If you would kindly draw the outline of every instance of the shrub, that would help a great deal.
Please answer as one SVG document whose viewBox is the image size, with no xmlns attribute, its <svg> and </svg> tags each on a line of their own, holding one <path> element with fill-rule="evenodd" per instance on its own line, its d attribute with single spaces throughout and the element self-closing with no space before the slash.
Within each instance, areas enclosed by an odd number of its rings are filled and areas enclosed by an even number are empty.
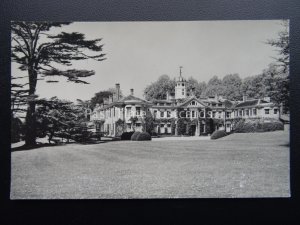
<svg viewBox="0 0 300 225">
<path fill-rule="evenodd" d="M 267 131 L 283 130 L 284 130 L 284 126 L 282 122 L 278 121 L 274 122 L 267 122 L 262 124 L 262 130 L 266 132 Z"/>
<path fill-rule="evenodd" d="M 72 134 L 72 138 L 75 142 L 79 142 L 82 143 L 91 141 L 91 140 L 93 133 L 89 131 L 82 131 L 81 133 L 77 133 L 73 135 Z"/>
<path fill-rule="evenodd" d="M 217 130 L 213 132 L 211 136 L 211 139 L 217 139 L 225 136 L 228 134 L 223 130 Z"/>
<path fill-rule="evenodd" d="M 132 142 L 133 141 L 136 141 L 137 140 L 137 136 L 142 132 L 137 131 L 133 133 L 131 137 Z"/>
<path fill-rule="evenodd" d="M 157 133 L 153 131 L 152 133 L 151 131 L 151 136 L 158 136 L 158 134 Z"/>
<path fill-rule="evenodd" d="M 261 132 L 266 132 L 270 131 L 283 130 L 284 128 L 284 126 L 282 122 L 278 121 L 270 121 L 266 122 L 259 120 L 248 120 L 246 121 L 239 121 L 236 125 L 234 131 L 238 133 L 242 133 Z"/>
<path fill-rule="evenodd" d="M 150 134 L 146 132 L 143 132 L 139 134 L 136 139 L 138 141 L 150 141 L 151 139 L 151 135 Z"/>
<path fill-rule="evenodd" d="M 131 132 L 123 132 L 121 136 L 121 140 L 131 140 L 131 136 L 132 136 L 134 132 L 133 131 Z"/>
</svg>

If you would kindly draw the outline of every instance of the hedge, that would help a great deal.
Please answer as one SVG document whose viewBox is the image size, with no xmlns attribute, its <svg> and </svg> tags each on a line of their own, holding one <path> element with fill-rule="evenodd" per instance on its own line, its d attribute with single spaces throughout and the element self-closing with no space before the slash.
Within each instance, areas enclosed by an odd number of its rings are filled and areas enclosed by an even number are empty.
<svg viewBox="0 0 300 225">
<path fill-rule="evenodd" d="M 132 136 L 134 132 L 133 131 L 131 132 L 123 132 L 121 136 L 121 140 L 131 140 L 131 136 Z"/>
<path fill-rule="evenodd" d="M 138 135 L 136 139 L 138 141 L 150 141 L 151 139 L 151 135 L 150 134 L 146 132 L 143 132 L 139 134 Z"/>
<path fill-rule="evenodd" d="M 213 132 L 211 136 L 211 139 L 216 139 L 221 138 L 228 135 L 227 134 L 224 130 L 217 130 Z"/>
<path fill-rule="evenodd" d="M 136 141 L 137 140 L 137 136 L 142 132 L 137 131 L 133 133 L 131 137 L 132 142 L 133 141 Z"/>
<path fill-rule="evenodd" d="M 280 130 L 284 130 L 284 126 L 282 122 L 278 121 L 270 121 L 266 122 L 259 120 L 245 120 L 247 121 L 241 120 L 235 125 L 234 132 L 239 133 L 243 133 L 260 132 L 264 132 Z"/>
</svg>

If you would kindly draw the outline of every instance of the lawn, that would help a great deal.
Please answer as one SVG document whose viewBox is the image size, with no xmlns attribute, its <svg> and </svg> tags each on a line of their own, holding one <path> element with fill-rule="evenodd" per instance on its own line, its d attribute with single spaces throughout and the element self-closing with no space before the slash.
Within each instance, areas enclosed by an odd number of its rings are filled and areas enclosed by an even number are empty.
<svg viewBox="0 0 300 225">
<path fill-rule="evenodd" d="M 264 197 L 290 197 L 289 176 L 289 136 L 287 131 L 277 131 L 275 132 L 248 134 L 234 134 L 218 140 L 164 141 L 138 142 L 120 141 L 91 145 L 72 144 L 52 147 L 46 147 L 30 150 L 12 152 L 12 166 L 11 199 L 46 199 L 57 198 L 62 199 L 135 198 L 205 198 Z"/>
</svg>

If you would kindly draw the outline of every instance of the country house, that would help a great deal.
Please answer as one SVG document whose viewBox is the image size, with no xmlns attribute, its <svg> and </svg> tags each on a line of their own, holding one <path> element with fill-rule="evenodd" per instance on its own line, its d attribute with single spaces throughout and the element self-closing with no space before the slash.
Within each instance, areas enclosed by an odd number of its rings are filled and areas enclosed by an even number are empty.
<svg viewBox="0 0 300 225">
<path fill-rule="evenodd" d="M 225 130 L 229 133 L 233 128 L 235 121 L 241 118 L 250 119 L 262 119 L 266 120 L 279 119 L 279 108 L 267 98 L 261 99 L 247 99 L 245 95 L 242 101 L 230 101 L 220 96 L 216 96 L 204 98 L 197 98 L 193 90 L 187 94 L 187 81 L 180 75 L 176 81 L 175 89 L 173 93 L 167 93 L 166 99 L 148 101 L 134 96 L 134 89 L 130 89 L 130 93 L 127 97 L 120 98 L 120 84 L 116 84 L 117 93 L 104 100 L 103 104 L 98 105 L 94 108 L 90 118 L 95 127 L 96 131 L 105 133 L 110 136 L 119 136 L 126 131 L 142 131 L 145 127 L 145 116 L 151 114 L 154 121 L 154 127 L 153 132 L 160 134 L 180 135 L 185 134 L 195 136 L 211 134 L 215 130 Z"/>
</svg>

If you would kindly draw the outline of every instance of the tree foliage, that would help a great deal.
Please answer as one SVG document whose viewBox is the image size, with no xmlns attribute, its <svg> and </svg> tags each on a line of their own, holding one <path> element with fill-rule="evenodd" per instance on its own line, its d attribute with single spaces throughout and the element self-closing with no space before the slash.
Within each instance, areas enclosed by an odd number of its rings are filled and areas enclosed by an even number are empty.
<svg viewBox="0 0 300 225">
<path fill-rule="evenodd" d="M 174 92 L 175 86 L 176 83 L 174 79 L 169 79 L 171 78 L 167 75 L 161 75 L 156 82 L 154 82 L 147 86 L 144 90 L 144 95 L 146 99 L 146 100 L 161 99 L 159 100 L 166 99 L 167 92 L 172 93 L 170 92 Z"/>
<path fill-rule="evenodd" d="M 92 97 L 90 101 L 91 103 L 91 108 L 93 108 L 98 104 L 102 104 L 105 98 L 109 98 L 110 95 L 113 95 L 115 100 L 117 95 L 117 91 L 116 88 L 108 88 L 110 89 L 104 91 L 100 91 L 96 93 L 95 93 L 94 97 Z M 121 99 L 123 96 L 122 91 L 120 90 L 119 94 Z"/>
<path fill-rule="evenodd" d="M 289 33 L 289 23 L 286 19 L 282 21 L 283 28 L 278 34 L 278 38 L 269 40 L 266 43 L 277 48 L 278 52 L 278 56 L 276 59 L 276 63 L 263 72 L 266 77 L 267 86 L 267 90 L 271 97 L 273 101 L 277 103 L 277 105 L 282 105 L 284 113 L 289 112 L 289 66 L 290 62 Z"/>
<path fill-rule="evenodd" d="M 275 57 L 278 66 L 281 67 L 282 71 L 282 73 L 288 74 L 289 72 L 290 57 L 289 38 L 289 24 L 288 20 L 284 20 L 282 21 L 282 25 L 283 29 L 278 33 L 278 38 L 276 39 L 269 39 L 266 43 L 277 48 L 278 53 L 278 57 L 276 59 Z"/>
<path fill-rule="evenodd" d="M 56 97 L 53 97 L 49 99 L 40 99 L 36 101 L 37 107 L 36 112 L 38 137 L 43 137 L 48 136 L 48 140 L 50 144 L 53 137 L 60 137 L 68 139 L 72 139 L 72 132 L 74 132 L 75 128 L 80 126 L 81 124 L 85 122 L 85 112 L 81 106 L 76 106 L 71 101 L 61 100 Z"/>
<path fill-rule="evenodd" d="M 242 96 L 241 90 L 242 80 L 239 76 L 238 74 L 227 74 L 229 75 L 224 76 L 222 81 L 223 89 L 223 95 L 226 99 L 235 100 L 241 100 Z"/>
<path fill-rule="evenodd" d="M 187 92 L 190 93 L 191 93 L 193 89 L 194 91 L 194 95 L 199 98 L 203 93 L 206 87 L 206 86 L 205 82 L 198 82 L 195 78 L 191 77 L 189 77 L 187 81 Z"/>
<path fill-rule="evenodd" d="M 150 134 L 152 134 L 154 130 L 155 127 L 154 118 L 151 112 L 149 111 L 147 111 L 145 117 L 143 119 L 143 131 L 148 132 Z"/>
<path fill-rule="evenodd" d="M 73 61 L 91 59 L 99 61 L 105 60 L 105 56 L 102 52 L 103 45 L 100 43 L 102 39 L 86 40 L 85 35 L 77 32 L 68 33 L 64 32 L 53 34 L 52 30 L 69 24 L 71 23 L 53 22 L 18 22 L 11 22 L 12 38 L 12 61 L 19 64 L 19 69 L 28 73 L 28 80 L 27 84 L 28 88 L 24 90 L 27 96 L 26 127 L 25 141 L 26 145 L 36 145 L 36 123 L 35 112 L 36 108 L 35 95 L 38 80 L 57 76 L 67 78 L 67 82 L 82 83 L 87 84 L 87 82 L 82 79 L 96 74 L 93 70 L 68 69 L 64 70 L 62 68 L 72 66 Z M 48 82 L 58 82 L 58 80 L 52 80 Z"/>
<path fill-rule="evenodd" d="M 218 76 L 213 76 L 208 82 L 208 83 L 204 92 L 204 96 L 208 97 L 211 96 L 218 95 L 222 95 L 224 91 L 224 88 L 222 84 L 222 80 L 217 77 Z"/>
</svg>

